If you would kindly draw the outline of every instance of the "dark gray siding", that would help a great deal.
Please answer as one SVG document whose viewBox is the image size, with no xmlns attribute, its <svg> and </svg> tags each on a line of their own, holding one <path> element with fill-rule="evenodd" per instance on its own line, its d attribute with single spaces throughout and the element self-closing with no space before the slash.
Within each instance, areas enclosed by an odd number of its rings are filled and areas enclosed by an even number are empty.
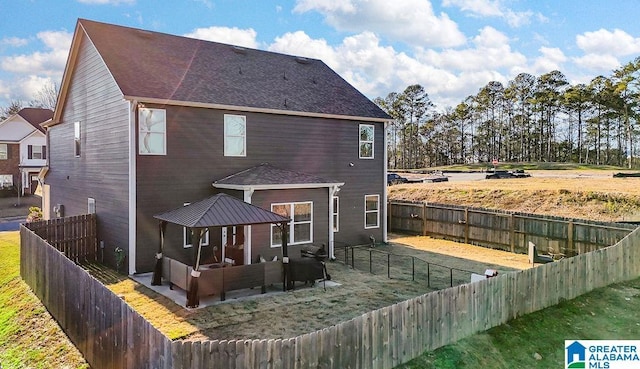
<svg viewBox="0 0 640 369">
<path fill-rule="evenodd" d="M 67 216 L 87 213 L 87 197 L 95 198 L 99 231 L 99 240 L 104 241 L 105 260 L 114 265 L 113 250 L 118 246 L 128 250 L 128 103 L 124 101 L 120 92 L 96 51 L 90 43 L 84 38 L 80 46 L 76 68 L 73 74 L 61 119 L 61 123 L 49 129 L 49 159 L 50 169 L 46 178 L 46 183 L 51 185 L 51 198 L 50 205 L 63 204 Z M 74 157 L 74 124 L 77 120 L 81 122 L 81 157 Z"/>
<path fill-rule="evenodd" d="M 230 112 L 200 108 L 172 107 L 167 108 L 167 156 L 137 156 L 138 242 L 138 272 L 150 270 L 154 262 L 153 255 L 158 245 L 157 223 L 153 215 L 180 206 L 183 202 L 199 200 L 216 192 L 212 186 L 212 182 L 253 166 L 266 162 L 281 168 L 313 174 L 327 179 L 345 183 L 340 192 L 340 229 L 335 238 L 337 243 L 358 244 L 367 243 L 371 234 L 378 240 L 382 240 L 382 224 L 377 229 L 364 229 L 364 194 L 378 194 L 382 202 L 386 184 L 384 177 L 383 123 L 370 123 L 375 125 L 375 160 L 358 159 L 358 145 L 359 123 L 368 123 L 355 121 L 274 115 L 270 114 Z M 223 152 L 223 117 L 225 113 L 247 116 L 247 157 L 224 157 Z M 314 218 L 321 218 L 319 210 L 314 210 Z M 381 224 L 385 218 L 381 212 Z M 316 233 L 320 227 L 314 227 Z"/>
</svg>

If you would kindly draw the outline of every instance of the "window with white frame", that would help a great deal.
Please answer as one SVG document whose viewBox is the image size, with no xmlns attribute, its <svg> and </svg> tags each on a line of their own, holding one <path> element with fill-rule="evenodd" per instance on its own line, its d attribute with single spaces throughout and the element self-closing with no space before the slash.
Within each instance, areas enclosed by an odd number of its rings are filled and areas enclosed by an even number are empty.
<svg viewBox="0 0 640 369">
<path fill-rule="evenodd" d="M 46 159 L 45 153 L 46 151 L 46 146 L 36 145 L 28 145 L 28 159 Z"/>
<path fill-rule="evenodd" d="M 80 157 L 81 155 L 81 124 L 78 120 L 77 122 L 74 122 L 74 153 L 75 157 Z"/>
<path fill-rule="evenodd" d="M 190 228 L 186 227 L 183 227 L 183 247 L 185 248 L 189 248 L 193 246 L 193 236 Z M 200 245 L 203 246 L 208 246 L 209 244 L 209 232 L 208 228 L 204 234 L 204 235 L 200 241 Z M 188 203 L 183 203 L 183 206 L 187 206 L 191 203 L 186 202 Z"/>
<path fill-rule="evenodd" d="M 4 143 L 5 144 L 0 144 L 0 160 L 7 160 L 8 158 L 8 144 Z"/>
<path fill-rule="evenodd" d="M 359 159 L 374 159 L 374 126 L 366 124 L 359 124 Z"/>
<path fill-rule="evenodd" d="M 294 203 L 280 203 L 271 205 L 271 211 L 280 215 L 290 218 L 292 220 L 286 225 L 288 228 L 288 245 L 293 245 L 298 244 L 309 243 L 313 241 L 313 202 L 296 202 Z M 278 247 L 282 246 L 282 231 L 278 225 L 271 225 L 271 247 Z"/>
<path fill-rule="evenodd" d="M 224 114 L 224 156 L 246 156 L 246 116 Z"/>
<path fill-rule="evenodd" d="M 379 228 L 379 195 L 365 195 L 365 229 L 374 228 Z"/>
<path fill-rule="evenodd" d="M 96 202 L 94 198 L 88 198 L 87 201 L 87 213 L 90 214 L 95 214 L 96 212 Z"/>
<path fill-rule="evenodd" d="M 166 110 L 162 109 L 143 108 L 139 108 L 139 155 L 166 155 Z"/>
<path fill-rule="evenodd" d="M 12 188 L 13 186 L 13 175 L 9 174 L 4 174 L 6 175 L 0 175 L 0 188 Z"/>
<path fill-rule="evenodd" d="M 333 211 L 332 215 L 333 219 L 333 231 L 338 233 L 339 229 L 339 197 L 335 196 L 334 196 L 332 202 L 333 200 Z"/>
</svg>

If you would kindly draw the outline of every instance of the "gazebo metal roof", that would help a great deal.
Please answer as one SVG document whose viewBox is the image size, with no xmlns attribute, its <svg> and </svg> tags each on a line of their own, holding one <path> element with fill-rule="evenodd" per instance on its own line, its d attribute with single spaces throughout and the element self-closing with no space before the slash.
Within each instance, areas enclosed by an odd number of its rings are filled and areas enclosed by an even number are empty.
<svg viewBox="0 0 640 369">
<path fill-rule="evenodd" d="M 239 225 L 263 224 L 288 222 L 290 219 L 248 203 L 229 195 L 221 193 L 200 201 L 169 211 L 154 216 L 154 218 L 187 227 L 194 228 L 219 227 Z"/>
</svg>

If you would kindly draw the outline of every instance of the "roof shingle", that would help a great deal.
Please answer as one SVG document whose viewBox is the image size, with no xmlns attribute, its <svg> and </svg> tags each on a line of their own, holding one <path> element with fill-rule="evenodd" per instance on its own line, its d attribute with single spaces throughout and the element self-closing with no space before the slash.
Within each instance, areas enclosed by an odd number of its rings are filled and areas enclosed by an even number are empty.
<svg viewBox="0 0 640 369">
<path fill-rule="evenodd" d="M 41 132 L 45 132 L 43 127 L 40 126 L 40 124 L 52 118 L 53 116 L 53 111 L 49 109 L 39 108 L 22 108 L 18 113 L 21 117 L 31 124 L 33 127 L 41 131 Z"/>
<path fill-rule="evenodd" d="M 78 22 L 100 54 L 125 96 L 140 98 L 150 98 L 189 103 L 212 104 L 274 110 L 381 119 L 390 119 L 388 115 L 320 60 L 303 58 L 266 51 L 238 47 L 225 44 L 113 25 L 81 19 Z"/>
<path fill-rule="evenodd" d="M 270 185 L 274 186 L 281 185 L 293 186 L 298 185 L 324 185 L 337 184 L 336 181 L 327 180 L 314 175 L 278 168 L 266 163 L 245 170 L 229 176 L 214 182 L 214 186 L 219 185 L 248 186 L 266 186 Z"/>
</svg>

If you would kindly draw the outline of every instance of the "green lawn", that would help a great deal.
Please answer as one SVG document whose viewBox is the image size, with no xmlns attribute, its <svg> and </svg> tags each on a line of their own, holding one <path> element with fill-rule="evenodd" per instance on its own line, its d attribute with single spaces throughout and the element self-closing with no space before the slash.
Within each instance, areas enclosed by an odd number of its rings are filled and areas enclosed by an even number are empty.
<svg viewBox="0 0 640 369">
<path fill-rule="evenodd" d="M 497 369 L 517 368 L 521 369 L 534 368 L 562 368 L 564 361 L 564 340 L 583 339 L 638 339 L 640 333 L 640 278 L 632 281 L 600 289 L 550 308 L 517 319 L 506 324 L 462 340 L 454 344 L 426 353 L 410 362 L 396 368 L 401 369 L 433 368 L 442 369 L 490 368 Z"/>
<path fill-rule="evenodd" d="M 78 351 L 71 343 L 38 299 L 21 279 L 19 273 L 19 232 L 0 232 L 0 369 L 53 368 L 89 368 Z"/>
</svg>

